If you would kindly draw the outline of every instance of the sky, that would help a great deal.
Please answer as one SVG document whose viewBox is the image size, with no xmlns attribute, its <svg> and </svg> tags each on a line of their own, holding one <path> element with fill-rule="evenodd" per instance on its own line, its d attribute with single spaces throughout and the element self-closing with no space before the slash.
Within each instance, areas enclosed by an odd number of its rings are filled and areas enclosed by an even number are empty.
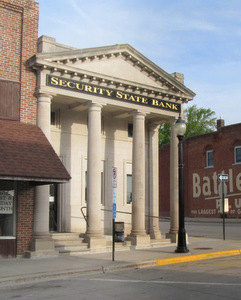
<svg viewBox="0 0 241 300">
<path fill-rule="evenodd" d="M 241 122 L 241 0 L 88 0 L 36 0 L 39 4 L 40 11 L 39 26 L 39 36 L 46 35 L 56 38 L 58 43 L 78 48 L 84 48 L 104 46 L 119 44 L 129 44 L 168 73 L 180 72 L 184 74 L 186 86 L 196 94 L 193 101 L 185 104 L 184 108 L 196 104 L 198 108 L 209 108 L 215 112 L 215 117 L 225 119 L 225 126 Z"/>
</svg>

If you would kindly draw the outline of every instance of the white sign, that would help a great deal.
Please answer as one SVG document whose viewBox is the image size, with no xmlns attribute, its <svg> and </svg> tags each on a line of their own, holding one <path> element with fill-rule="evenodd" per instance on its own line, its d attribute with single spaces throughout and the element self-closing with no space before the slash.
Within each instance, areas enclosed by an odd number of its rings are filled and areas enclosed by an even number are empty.
<svg viewBox="0 0 241 300">
<path fill-rule="evenodd" d="M 112 167 L 112 187 L 115 188 L 117 187 L 117 168 L 116 167 Z"/>
<path fill-rule="evenodd" d="M 222 183 L 219 183 L 218 187 L 218 191 L 221 198 L 224 194 L 225 197 L 227 194 L 227 186 L 225 182 L 221 182 Z"/>
<path fill-rule="evenodd" d="M 224 213 L 228 213 L 229 211 L 229 199 L 228 198 L 224 198 Z M 221 205 L 219 209 L 219 212 L 222 213 L 223 213 L 223 205 Z"/>
<path fill-rule="evenodd" d="M 229 179 L 229 178 L 228 174 L 218 174 L 218 177 L 219 181 L 228 181 Z"/>
<path fill-rule="evenodd" d="M 12 194 L 11 196 L 11 191 L 0 191 L 0 214 L 13 214 L 13 200 L 14 198 Z"/>
</svg>

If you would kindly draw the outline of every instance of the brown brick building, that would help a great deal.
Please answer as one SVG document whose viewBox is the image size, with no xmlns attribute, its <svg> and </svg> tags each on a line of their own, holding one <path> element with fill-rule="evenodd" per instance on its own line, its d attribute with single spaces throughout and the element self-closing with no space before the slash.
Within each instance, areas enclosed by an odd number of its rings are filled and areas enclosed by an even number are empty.
<svg viewBox="0 0 241 300">
<path fill-rule="evenodd" d="M 218 178 L 218 174 L 228 174 L 228 182 L 225 182 L 226 197 L 228 200 L 228 208 L 227 217 L 241 217 L 241 124 L 241 123 L 228 126 L 224 126 L 224 120 L 218 120 L 216 132 L 188 138 L 184 141 L 184 172 L 185 214 L 190 217 L 220 217 L 222 212 L 222 203 L 220 195 L 220 182 Z M 169 166 L 170 148 L 168 144 L 160 150 L 160 180 L 160 216 L 169 216 L 170 210 L 169 206 L 170 192 L 170 170 Z"/>
<path fill-rule="evenodd" d="M 34 219 L 38 213 L 34 200 L 35 194 L 35 185 L 46 184 L 50 182 L 62 182 L 71 178 L 65 169 L 42 131 L 36 126 L 37 114 L 37 99 L 35 95 L 36 77 L 34 73 L 29 70 L 26 64 L 27 60 L 37 52 L 38 24 L 38 4 L 33 0 L 0 0 L 0 125 L 0 257 L 13 257 L 17 255 L 23 255 L 25 251 L 30 250 L 34 235 Z"/>
</svg>

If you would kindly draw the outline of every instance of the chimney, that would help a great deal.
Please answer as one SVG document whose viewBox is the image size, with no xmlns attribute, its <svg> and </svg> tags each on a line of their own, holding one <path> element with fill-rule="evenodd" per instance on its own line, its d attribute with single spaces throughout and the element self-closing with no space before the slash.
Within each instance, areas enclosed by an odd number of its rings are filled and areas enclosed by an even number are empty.
<svg viewBox="0 0 241 300">
<path fill-rule="evenodd" d="M 175 72 L 171 74 L 174 78 L 183 84 L 184 84 L 184 74 L 176 72 Z"/>
<path fill-rule="evenodd" d="M 223 126 L 224 128 L 225 124 L 224 120 L 220 118 L 220 119 L 217 120 L 217 130 L 220 130 Z"/>
</svg>

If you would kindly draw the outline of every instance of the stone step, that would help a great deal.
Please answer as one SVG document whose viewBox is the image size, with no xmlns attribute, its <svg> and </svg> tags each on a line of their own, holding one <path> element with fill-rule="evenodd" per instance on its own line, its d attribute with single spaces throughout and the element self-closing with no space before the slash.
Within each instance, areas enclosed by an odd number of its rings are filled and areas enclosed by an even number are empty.
<svg viewBox="0 0 241 300">
<path fill-rule="evenodd" d="M 53 240 L 67 240 L 78 239 L 80 238 L 80 234 L 78 233 L 51 233 L 50 235 Z"/>
</svg>

